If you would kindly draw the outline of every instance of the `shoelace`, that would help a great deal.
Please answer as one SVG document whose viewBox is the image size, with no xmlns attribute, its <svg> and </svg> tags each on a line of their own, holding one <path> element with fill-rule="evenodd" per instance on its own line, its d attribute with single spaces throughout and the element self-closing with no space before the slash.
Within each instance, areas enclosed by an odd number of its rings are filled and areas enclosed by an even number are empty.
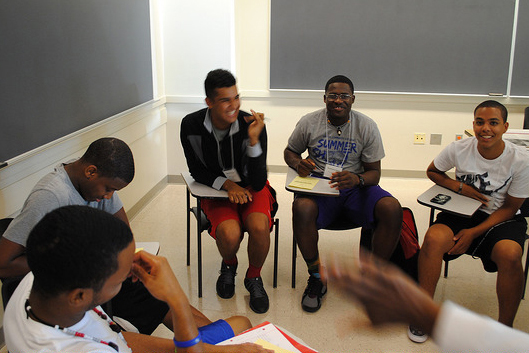
<svg viewBox="0 0 529 353">
<path fill-rule="evenodd" d="M 253 279 L 249 279 L 248 288 L 249 292 L 255 297 L 265 297 L 266 295 L 266 291 L 265 291 L 261 281 L 260 282 L 258 278 L 251 278 Z"/>
<path fill-rule="evenodd" d="M 234 284 L 234 279 L 236 274 L 234 270 L 232 270 L 232 267 L 228 266 L 222 266 L 219 272 L 220 274 L 221 281 L 227 284 Z"/>
<path fill-rule="evenodd" d="M 311 295 L 318 296 L 322 293 L 321 292 L 323 285 L 321 281 L 317 278 L 311 275 L 308 280 L 308 285 L 306 290 L 307 294 Z"/>
</svg>

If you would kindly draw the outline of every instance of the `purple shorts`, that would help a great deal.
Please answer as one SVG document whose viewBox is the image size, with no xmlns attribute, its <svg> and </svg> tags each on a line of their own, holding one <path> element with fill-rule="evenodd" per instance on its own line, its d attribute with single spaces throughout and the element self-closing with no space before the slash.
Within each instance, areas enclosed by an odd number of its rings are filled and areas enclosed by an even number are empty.
<svg viewBox="0 0 529 353">
<path fill-rule="evenodd" d="M 390 193 L 382 189 L 379 185 L 362 188 L 354 188 L 341 190 L 339 197 L 310 196 L 318 205 L 317 229 L 321 229 L 325 228 L 334 222 L 339 217 L 346 217 L 359 226 L 369 229 L 374 228 L 374 209 L 376 204 L 381 198 L 388 197 L 393 197 Z"/>
</svg>

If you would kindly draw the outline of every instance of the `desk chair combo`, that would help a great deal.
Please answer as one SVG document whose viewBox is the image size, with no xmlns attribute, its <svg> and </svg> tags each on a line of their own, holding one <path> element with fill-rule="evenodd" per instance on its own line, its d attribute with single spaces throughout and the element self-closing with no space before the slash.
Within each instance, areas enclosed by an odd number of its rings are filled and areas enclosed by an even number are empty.
<svg viewBox="0 0 529 353">
<path fill-rule="evenodd" d="M 322 195 L 330 197 L 335 197 L 339 195 L 339 191 L 330 187 L 327 183 L 319 181 L 311 190 L 306 190 L 290 186 L 292 182 L 299 174 L 293 169 L 289 168 L 287 174 L 285 186 L 286 190 L 295 193 L 300 193 L 316 195 Z M 399 241 L 392 256 L 391 255 L 390 261 L 399 266 L 404 271 L 409 274 L 412 278 L 417 279 L 417 272 L 416 259 L 407 259 L 404 250 L 400 241 Z M 333 231 L 352 230 L 361 226 L 351 221 L 345 216 L 338 216 L 334 222 L 324 229 Z M 297 243 L 295 237 L 293 237 L 292 248 L 291 283 L 291 287 L 295 289 L 296 283 L 296 273 Z M 366 249 L 371 250 L 372 234 L 372 230 L 363 228 L 361 230 L 360 245 Z M 418 244 L 418 235 L 413 214 L 410 209 L 403 207 L 403 211 L 407 211 L 414 229 L 410 229 Z M 408 227 L 410 222 L 406 222 Z"/>
<path fill-rule="evenodd" d="M 466 217 L 471 217 L 482 204 L 478 201 L 473 199 L 456 193 L 451 190 L 442 187 L 438 185 L 433 185 L 417 198 L 418 203 L 425 206 L 430 207 L 429 226 L 433 225 L 435 212 L 437 210 L 449 212 L 458 215 Z M 448 272 L 449 262 L 459 257 L 459 255 L 454 255 L 444 254 L 443 258 L 444 262 L 444 278 L 448 278 Z M 529 271 L 529 257 L 526 251 L 526 258 L 524 272 L 524 286 L 522 294 L 522 299 L 524 299 Z M 439 194 L 444 194 L 450 196 L 450 200 L 442 205 L 432 202 L 432 198 Z M 520 209 L 522 216 L 529 217 L 529 199 L 526 199 Z"/>
<path fill-rule="evenodd" d="M 187 213 L 187 266 L 190 266 L 190 244 L 191 240 L 190 231 L 190 217 L 192 213 L 197 220 L 197 251 L 198 273 L 198 297 L 202 298 L 202 245 L 201 236 L 202 232 L 208 229 L 210 224 L 204 213 L 202 212 L 201 203 L 201 199 L 228 199 L 227 191 L 221 190 L 217 190 L 203 184 L 198 183 L 194 180 L 189 172 L 186 172 L 181 174 L 187 187 L 187 193 L 186 197 L 187 203 L 186 209 Z M 274 249 L 273 288 L 277 288 L 277 274 L 278 252 L 279 228 L 279 219 L 274 217 L 271 231 L 274 230 Z M 196 198 L 196 207 L 192 207 L 190 201 L 191 195 Z"/>
</svg>

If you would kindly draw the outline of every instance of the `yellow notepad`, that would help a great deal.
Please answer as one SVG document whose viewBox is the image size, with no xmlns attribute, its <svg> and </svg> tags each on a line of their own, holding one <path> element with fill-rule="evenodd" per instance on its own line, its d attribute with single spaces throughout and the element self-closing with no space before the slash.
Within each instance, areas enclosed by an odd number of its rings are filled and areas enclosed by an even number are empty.
<svg viewBox="0 0 529 353">
<path fill-rule="evenodd" d="M 296 176 L 288 186 L 298 188 L 312 190 L 318 182 L 319 180 L 318 178 L 308 177 L 304 177 Z"/>
<path fill-rule="evenodd" d="M 280 347 L 273 344 L 261 338 L 257 340 L 253 343 L 260 345 L 265 348 L 268 349 L 272 350 L 276 353 L 295 353 L 291 351 Z"/>
</svg>

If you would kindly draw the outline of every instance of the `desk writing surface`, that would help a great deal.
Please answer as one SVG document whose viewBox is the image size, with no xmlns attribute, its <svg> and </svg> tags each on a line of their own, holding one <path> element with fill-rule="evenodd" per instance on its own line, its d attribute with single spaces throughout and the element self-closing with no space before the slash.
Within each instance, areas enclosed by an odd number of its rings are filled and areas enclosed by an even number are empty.
<svg viewBox="0 0 529 353">
<path fill-rule="evenodd" d="M 448 189 L 435 184 L 423 193 L 417 198 L 417 202 L 425 206 L 460 215 L 466 217 L 471 217 L 478 208 L 482 205 L 480 201 L 458 194 Z M 429 201 L 438 194 L 450 195 L 451 199 L 443 205 L 440 205 Z"/>
<path fill-rule="evenodd" d="M 285 186 L 286 190 L 293 192 L 306 194 L 326 196 L 339 196 L 339 191 L 330 187 L 328 179 L 324 179 L 318 178 L 319 180 L 312 190 L 290 187 L 289 185 L 298 175 L 297 171 L 289 167 L 288 169 Z"/>
<path fill-rule="evenodd" d="M 160 243 L 158 242 L 136 242 L 136 251 L 140 250 L 140 249 L 150 253 L 154 255 L 157 255 L 159 251 L 160 245 Z"/>
<path fill-rule="evenodd" d="M 529 148 L 529 129 L 508 129 L 503 135 L 503 139 L 512 142 L 513 144 Z"/>
<path fill-rule="evenodd" d="M 199 183 L 195 181 L 189 172 L 184 172 L 180 175 L 183 177 L 187 187 L 192 195 L 195 197 L 215 199 L 224 199 L 228 198 L 228 193 L 224 190 L 217 190 L 204 184 Z"/>
</svg>

